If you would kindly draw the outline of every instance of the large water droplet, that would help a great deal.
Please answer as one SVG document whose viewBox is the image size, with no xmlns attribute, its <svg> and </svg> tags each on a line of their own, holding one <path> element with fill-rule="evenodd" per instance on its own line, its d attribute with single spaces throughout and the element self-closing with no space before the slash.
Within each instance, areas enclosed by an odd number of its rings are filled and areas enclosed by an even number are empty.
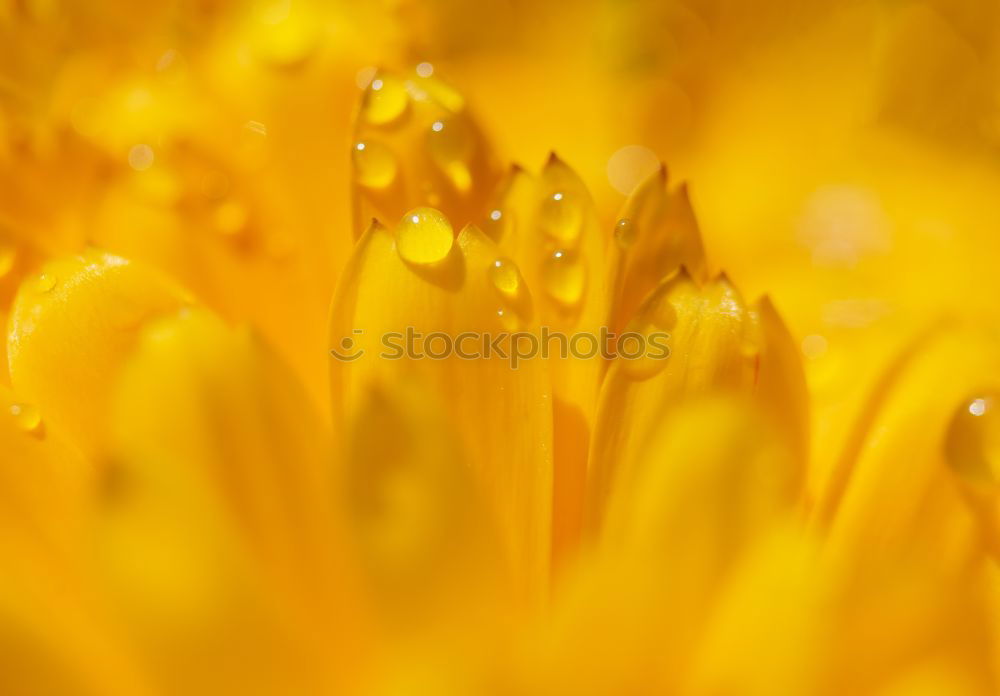
<svg viewBox="0 0 1000 696">
<path fill-rule="evenodd" d="M 629 218 L 621 218 L 615 223 L 614 234 L 615 240 L 622 249 L 628 249 L 635 241 L 637 232 L 634 224 Z"/>
<path fill-rule="evenodd" d="M 391 123 L 401 117 L 407 109 L 409 98 L 404 83 L 394 76 L 379 73 L 370 83 L 367 90 L 363 110 L 364 117 L 370 123 L 377 125 L 383 125 Z"/>
<path fill-rule="evenodd" d="M 575 252 L 560 250 L 555 252 L 543 262 L 542 272 L 544 289 L 549 297 L 559 304 L 566 308 L 573 308 L 581 301 L 586 283 L 586 269 Z"/>
<path fill-rule="evenodd" d="M 1000 392 L 987 392 L 973 396 L 958 406 L 953 418 L 945 441 L 945 453 L 951 467 L 969 481 L 984 484 L 1000 484 Z"/>
<path fill-rule="evenodd" d="M 472 152 L 472 137 L 467 123 L 459 117 L 434 121 L 428 132 L 428 149 L 434 162 L 458 190 L 464 192 L 471 188 L 472 182 L 468 161 Z"/>
<path fill-rule="evenodd" d="M 371 141 L 356 143 L 352 153 L 355 178 L 359 184 L 369 188 L 380 189 L 389 187 L 395 179 L 398 168 L 396 158 L 388 148 L 380 143 Z"/>
<path fill-rule="evenodd" d="M 398 252 L 405 261 L 416 264 L 432 264 L 444 260 L 451 250 L 454 240 L 453 229 L 445 216 L 434 208 L 420 207 L 405 214 L 397 227 L 396 240 Z"/>
<path fill-rule="evenodd" d="M 664 294 L 658 294 L 645 303 L 620 336 L 618 346 L 618 358 L 624 371 L 630 378 L 638 380 L 647 379 L 660 372 L 667 364 L 670 354 L 670 333 L 675 327 L 677 320 L 676 308 Z"/>
<path fill-rule="evenodd" d="M 583 221 L 583 212 L 580 202 L 573 195 L 563 191 L 557 191 L 543 199 L 539 213 L 539 222 L 542 232 L 549 237 L 561 244 L 570 247 L 575 246 L 580 237 Z"/>
<path fill-rule="evenodd" d="M 13 417 L 18 428 L 29 433 L 36 433 L 40 431 L 42 423 L 41 413 L 36 407 L 26 404 L 12 404 L 9 409 L 9 413 Z"/>
</svg>

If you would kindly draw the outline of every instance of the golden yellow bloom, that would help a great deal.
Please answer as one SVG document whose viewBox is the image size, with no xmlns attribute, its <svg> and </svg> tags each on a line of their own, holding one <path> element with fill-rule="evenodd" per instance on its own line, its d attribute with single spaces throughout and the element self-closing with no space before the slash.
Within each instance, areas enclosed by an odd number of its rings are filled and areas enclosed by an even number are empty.
<svg viewBox="0 0 1000 696">
<path fill-rule="evenodd" d="M 998 10 L 986 0 L 728 3 L 720 0 L 533 2 L 242 0 L 146 4 L 0 0 L 0 315 L 6 327 L 0 383 L 0 693 L 17 695 L 358 694 L 986 695 L 1000 690 L 1000 349 L 997 130 Z"/>
</svg>

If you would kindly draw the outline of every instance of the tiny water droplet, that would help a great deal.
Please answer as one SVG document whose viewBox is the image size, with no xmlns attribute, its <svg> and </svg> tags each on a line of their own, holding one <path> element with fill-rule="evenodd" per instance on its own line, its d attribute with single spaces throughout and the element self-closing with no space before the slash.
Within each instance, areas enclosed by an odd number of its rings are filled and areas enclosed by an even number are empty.
<svg viewBox="0 0 1000 696">
<path fill-rule="evenodd" d="M 40 430 L 42 423 L 41 413 L 36 407 L 26 404 L 14 404 L 9 407 L 9 412 L 14 419 L 17 426 L 25 432 L 32 433 L 36 433 Z"/>
<path fill-rule="evenodd" d="M 385 125 L 391 123 L 401 117 L 407 109 L 409 98 L 404 83 L 397 78 L 390 75 L 380 74 L 373 79 L 368 86 L 363 109 L 364 118 L 370 123 L 376 125 Z"/>
<path fill-rule="evenodd" d="M 635 226 L 629 218 L 621 218 L 615 223 L 614 234 L 615 240 L 622 249 L 627 249 L 635 242 L 636 236 L 636 231 Z"/>
<path fill-rule="evenodd" d="M 428 132 L 428 149 L 434 162 L 458 190 L 464 192 L 471 188 L 472 179 L 468 161 L 472 152 L 472 137 L 467 123 L 460 117 L 435 121 Z"/>
<path fill-rule="evenodd" d="M 17 259 L 17 250 L 13 245 L 0 242 L 0 279 L 6 276 L 12 271 Z"/>
<path fill-rule="evenodd" d="M 521 290 L 522 284 L 522 280 L 520 272 L 515 263 L 511 260 L 507 258 L 497 258 L 490 267 L 490 277 L 494 286 L 501 295 L 507 298 L 513 298 L 517 297 Z"/>
<path fill-rule="evenodd" d="M 427 78 L 433 75 L 434 69 L 433 65 L 428 62 L 420 62 L 416 67 L 416 72 L 419 77 L 423 78 Z"/>
<path fill-rule="evenodd" d="M 398 169 L 396 158 L 389 148 L 377 142 L 369 141 L 356 143 L 352 153 L 354 168 L 354 175 L 359 184 L 368 188 L 378 189 L 387 188 L 395 179 Z"/>
<path fill-rule="evenodd" d="M 513 332 L 520 330 L 521 324 L 517 312 L 509 308 L 501 308 L 496 311 L 497 316 L 505 330 Z"/>
<path fill-rule="evenodd" d="M 542 271 L 544 288 L 549 297 L 562 306 L 568 308 L 574 307 L 581 301 L 586 283 L 586 269 L 575 252 L 564 250 L 558 250 L 544 260 Z"/>
<path fill-rule="evenodd" d="M 950 466 L 960 475 L 973 482 L 993 484 L 1000 483 L 1000 393 L 981 393 L 966 400 L 958 406 L 952 418 L 945 443 L 945 453 Z"/>
<path fill-rule="evenodd" d="M 47 293 L 51 291 L 56 287 L 58 280 L 56 276 L 50 273 L 43 273 L 37 277 L 36 288 L 39 293 Z"/>
<path fill-rule="evenodd" d="M 453 229 L 445 216 L 434 208 L 421 207 L 410 211 L 404 216 L 397 227 L 396 242 L 398 252 L 405 261 L 415 264 L 432 264 L 444 260 L 451 250 L 454 240 Z"/>
<path fill-rule="evenodd" d="M 544 234 L 565 246 L 575 246 L 581 234 L 583 219 L 583 213 L 580 203 L 571 195 L 563 191 L 557 191 L 543 199 L 539 214 L 539 223 Z"/>
</svg>

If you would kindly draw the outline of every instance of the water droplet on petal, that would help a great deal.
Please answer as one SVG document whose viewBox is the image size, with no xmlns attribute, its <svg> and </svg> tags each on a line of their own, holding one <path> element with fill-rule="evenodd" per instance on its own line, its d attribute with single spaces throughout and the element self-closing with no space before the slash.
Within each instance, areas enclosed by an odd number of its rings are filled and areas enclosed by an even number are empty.
<svg viewBox="0 0 1000 696">
<path fill-rule="evenodd" d="M 40 430 L 42 423 L 41 413 L 36 407 L 26 404 L 14 404 L 9 407 L 9 412 L 14 419 L 17 426 L 26 433 L 36 433 Z"/>
<path fill-rule="evenodd" d="M 968 480 L 983 484 L 1000 484 L 1000 393 L 981 393 L 965 401 L 956 409 L 946 438 L 945 453 L 951 467 Z"/>
<path fill-rule="evenodd" d="M 51 291 L 56 287 L 58 280 L 56 276 L 50 273 L 43 273 L 36 279 L 36 290 L 41 293 L 47 293 Z"/>
<path fill-rule="evenodd" d="M 512 260 L 505 258 L 497 258 L 490 267 L 490 277 L 494 286 L 501 295 L 508 298 L 513 298 L 517 297 L 521 290 L 522 284 L 522 279 L 519 270 L 516 265 Z"/>
<path fill-rule="evenodd" d="M 579 239 L 583 222 L 583 212 L 579 202 L 574 196 L 562 191 L 556 191 L 543 200 L 539 215 L 539 224 L 544 234 L 563 245 L 573 247 Z"/>
<path fill-rule="evenodd" d="M 615 240 L 622 249 L 627 249 L 633 244 L 636 238 L 636 231 L 635 226 L 629 218 L 621 218 L 615 223 L 614 234 Z"/>
<path fill-rule="evenodd" d="M 676 325 L 678 318 L 676 308 L 665 293 L 657 293 L 644 304 L 619 338 L 618 353 L 624 371 L 631 379 L 642 380 L 647 379 L 660 372 L 667 364 L 670 354 L 670 333 Z M 756 347 L 747 342 L 747 346 L 756 351 Z"/>
<path fill-rule="evenodd" d="M 368 188 L 381 189 L 390 186 L 396 177 L 398 168 L 396 158 L 389 148 L 377 142 L 367 141 L 357 143 L 353 150 L 354 175 L 359 184 Z"/>
<path fill-rule="evenodd" d="M 581 301 L 586 283 L 586 270 L 575 252 L 564 250 L 558 250 L 544 261 L 542 271 L 544 288 L 549 297 L 562 306 L 568 308 L 574 307 Z"/>
<path fill-rule="evenodd" d="M 396 243 L 399 254 L 405 261 L 415 264 L 432 264 L 442 261 L 448 256 L 454 242 L 453 229 L 445 216 L 434 208 L 421 207 L 413 210 L 404 215 L 397 228 L 396 235 Z"/>
<path fill-rule="evenodd" d="M 17 257 L 17 250 L 13 245 L 6 243 L 0 241 L 0 278 L 7 276 L 14 267 Z"/>
<path fill-rule="evenodd" d="M 401 117 L 407 109 L 409 99 L 404 83 L 397 78 L 390 75 L 380 74 L 372 80 L 368 87 L 366 94 L 363 113 L 366 120 L 375 125 L 383 125 L 391 123 Z"/>
<path fill-rule="evenodd" d="M 496 311 L 497 316 L 505 330 L 512 332 L 520 331 L 521 323 L 516 311 L 510 308 L 501 308 Z"/>
<path fill-rule="evenodd" d="M 423 78 L 427 78 L 433 75 L 434 69 L 432 64 L 428 62 L 420 62 L 416 67 L 416 72 L 418 76 Z"/>
<path fill-rule="evenodd" d="M 435 120 L 428 133 L 428 148 L 434 162 L 458 190 L 464 192 L 471 188 L 472 182 L 468 161 L 472 152 L 472 137 L 467 123 L 459 118 Z"/>
</svg>

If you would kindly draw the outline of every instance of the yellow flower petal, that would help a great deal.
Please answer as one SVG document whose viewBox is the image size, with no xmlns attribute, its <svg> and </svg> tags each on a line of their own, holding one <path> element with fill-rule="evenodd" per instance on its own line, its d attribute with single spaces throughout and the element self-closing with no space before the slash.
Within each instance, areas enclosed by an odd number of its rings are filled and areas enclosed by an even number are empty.
<svg viewBox="0 0 1000 696">
<path fill-rule="evenodd" d="M 832 552 L 846 555 L 854 565 L 862 558 L 893 550 L 931 556 L 945 567 L 962 561 L 976 544 L 956 489 L 950 479 L 947 438 L 956 411 L 967 408 L 978 392 L 1000 383 L 1000 367 L 993 344 L 951 323 L 934 325 L 906 347 L 875 388 L 842 453 L 839 465 L 817 496 L 816 520 L 830 527 Z"/>
<path fill-rule="evenodd" d="M 627 324 L 647 296 L 665 278 L 683 264 L 696 281 L 702 282 L 707 279 L 708 270 L 703 246 L 685 183 L 670 193 L 667 189 L 667 170 L 662 166 L 659 171 L 646 179 L 626 200 L 616 224 L 616 243 L 611 250 L 611 266 L 613 300 L 610 326 L 620 330 Z"/>
<path fill-rule="evenodd" d="M 552 153 L 537 179 L 516 166 L 511 169 L 487 218 L 483 220 L 483 229 L 496 241 L 504 255 L 514 261 L 535 294 L 540 324 L 567 337 L 549 342 L 554 351 L 548 360 L 552 375 L 554 436 L 553 554 L 558 562 L 576 547 L 582 526 L 588 443 L 593 426 L 600 379 L 604 369 L 605 346 L 600 343 L 608 311 L 606 255 L 610 236 L 602 231 L 592 199 L 584 183 L 569 166 Z M 574 350 L 585 357 L 556 354 L 561 341 L 573 341 Z"/>
<path fill-rule="evenodd" d="M 511 300 L 497 290 L 492 272 L 500 253 L 494 244 L 473 226 L 461 230 L 444 259 L 435 264 L 413 263 L 403 260 L 400 235 L 438 236 L 451 228 L 438 212 L 426 211 L 417 214 L 418 224 L 406 218 L 393 233 L 376 223 L 362 237 L 343 277 L 333 306 L 330 343 L 334 356 L 331 361 L 335 415 L 353 417 L 373 380 L 387 385 L 410 373 L 417 374 L 443 401 L 450 418 L 449 426 L 475 468 L 476 480 L 490 498 L 497 525 L 515 575 L 526 583 L 528 592 L 538 597 L 547 583 L 551 501 L 551 404 L 547 374 L 540 359 L 524 360 L 514 370 L 510 361 L 494 353 L 484 359 L 464 359 L 454 352 L 440 360 L 406 350 L 406 331 L 409 326 L 427 337 L 439 331 L 438 340 L 428 339 L 428 353 L 438 355 L 445 347 L 445 336 L 456 342 L 465 331 L 495 337 L 507 332 L 512 324 L 530 329 L 530 295 Z M 459 349 L 483 353 L 482 343 L 464 342 Z"/>
<path fill-rule="evenodd" d="M 510 612 L 512 579 L 505 567 L 497 530 L 483 503 L 484 497 L 463 450 L 450 428 L 446 409 L 430 393 L 406 379 L 374 385 L 362 401 L 349 428 L 343 484 L 345 510 L 366 572 L 366 585 L 387 631 L 386 642 L 401 641 L 408 651 L 429 640 L 447 642 L 451 651 L 468 642 L 466 632 L 470 619 L 498 638 L 499 620 Z"/>
<path fill-rule="evenodd" d="M 84 569 L 83 559 L 88 539 L 84 532 L 88 510 L 86 496 L 92 483 L 91 468 L 38 422 L 33 411 L 5 388 L 0 386 L 0 510 L 0 564 L 4 569 L 0 584 L 0 687 L 6 693 L 78 693 L 147 694 L 122 644 L 115 641 Z"/>
<path fill-rule="evenodd" d="M 17 393 L 40 410 L 49 426 L 65 434 L 88 455 L 99 454 L 105 434 L 108 400 L 121 363 L 133 348 L 140 326 L 150 319 L 183 306 L 189 301 L 183 292 L 150 270 L 104 253 L 92 251 L 79 256 L 65 258 L 46 264 L 41 273 L 22 284 L 11 313 L 8 338 L 8 350 L 12 382 Z"/>
<path fill-rule="evenodd" d="M 135 356 L 125 367 L 113 408 L 114 449 L 97 519 L 99 569 L 137 646 L 144 650 L 153 676 L 171 692 L 216 693 L 236 686 L 251 693 L 283 688 L 322 690 L 349 677 L 348 665 L 360 640 L 355 610 L 344 602 L 351 579 L 335 524 L 330 446 L 306 395 L 285 366 L 246 331 L 233 330 L 202 311 L 188 311 L 182 316 L 154 322 L 143 334 Z M 203 665 L 206 652 L 214 655 L 211 666 Z"/>
<path fill-rule="evenodd" d="M 669 356 L 660 360 L 647 356 L 632 360 L 619 358 L 614 363 L 603 383 L 596 430 L 592 443 L 588 474 L 587 524 L 593 532 L 599 528 L 605 505 L 619 481 L 629 481 L 634 476 L 641 448 L 649 436 L 669 414 L 690 397 L 727 391 L 751 393 L 759 370 L 760 335 L 752 316 L 736 289 L 723 276 L 700 288 L 683 269 L 660 284 L 639 309 L 629 327 L 637 333 L 649 336 L 669 332 Z"/>
</svg>

